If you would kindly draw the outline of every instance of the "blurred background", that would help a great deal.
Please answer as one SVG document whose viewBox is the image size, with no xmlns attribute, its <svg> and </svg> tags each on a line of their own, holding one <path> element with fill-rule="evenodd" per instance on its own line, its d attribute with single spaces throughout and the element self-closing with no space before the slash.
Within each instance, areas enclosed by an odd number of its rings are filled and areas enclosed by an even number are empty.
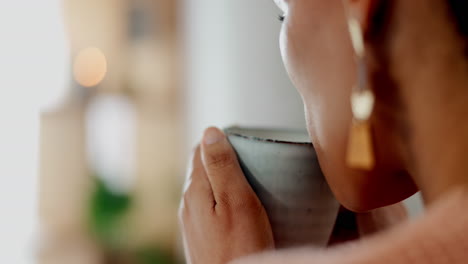
<svg viewBox="0 0 468 264">
<path fill-rule="evenodd" d="M 184 263 L 177 221 L 177 210 L 188 157 L 207 126 L 215 125 L 221 127 L 234 124 L 256 126 L 301 128 L 305 126 L 301 100 L 290 83 L 283 67 L 278 48 L 279 12 L 271 0 L 52 0 L 2 0 L 0 4 L 0 173 L 2 181 L 0 185 L 0 263 L 110 263 L 161 264 Z M 415 215 L 421 210 L 417 200 L 410 203 Z"/>
</svg>

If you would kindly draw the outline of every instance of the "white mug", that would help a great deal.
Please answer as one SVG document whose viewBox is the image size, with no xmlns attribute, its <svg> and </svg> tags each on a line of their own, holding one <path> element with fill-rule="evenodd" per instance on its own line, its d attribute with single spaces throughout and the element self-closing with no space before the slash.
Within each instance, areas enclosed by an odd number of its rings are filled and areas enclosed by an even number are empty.
<svg viewBox="0 0 468 264">
<path fill-rule="evenodd" d="M 237 154 L 244 174 L 265 208 L 272 227 L 276 248 L 283 248 L 310 245 L 321 247 L 325 247 L 330 239 L 339 209 L 339 204 L 333 195 L 321 171 L 314 148 L 306 131 L 296 131 L 273 129 L 259 129 L 251 128 L 231 127 L 224 130 Z"/>
</svg>

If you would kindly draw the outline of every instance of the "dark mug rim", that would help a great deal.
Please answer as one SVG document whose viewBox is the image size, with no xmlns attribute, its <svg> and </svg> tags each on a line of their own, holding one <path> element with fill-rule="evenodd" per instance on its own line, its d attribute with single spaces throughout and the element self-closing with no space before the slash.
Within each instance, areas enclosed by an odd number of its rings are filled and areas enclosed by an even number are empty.
<svg viewBox="0 0 468 264">
<path fill-rule="evenodd" d="M 310 142 L 305 142 L 297 141 L 297 142 L 285 140 L 255 136 L 251 135 L 246 135 L 242 133 L 231 131 L 235 129 L 238 130 L 243 130 L 245 131 L 250 130 L 270 132 L 284 132 L 288 133 L 292 132 L 301 133 L 305 130 L 295 129 L 281 128 L 259 127 L 237 126 L 231 126 L 224 129 L 224 132 L 229 136 L 233 136 L 245 139 L 261 142 L 273 143 L 282 144 L 293 145 L 313 147 L 313 144 Z"/>
</svg>

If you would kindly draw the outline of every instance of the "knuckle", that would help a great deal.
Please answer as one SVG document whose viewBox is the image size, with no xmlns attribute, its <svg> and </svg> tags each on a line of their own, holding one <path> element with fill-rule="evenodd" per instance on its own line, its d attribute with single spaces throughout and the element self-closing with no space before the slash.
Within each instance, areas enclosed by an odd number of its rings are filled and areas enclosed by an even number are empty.
<svg viewBox="0 0 468 264">
<path fill-rule="evenodd" d="M 222 191 L 218 193 L 218 196 L 217 205 L 221 206 L 224 208 L 231 208 L 233 203 L 232 202 L 231 195 L 228 193 L 224 191 Z"/>
<path fill-rule="evenodd" d="M 211 189 L 209 184 L 205 178 L 200 176 L 200 175 L 205 173 L 203 168 L 199 169 L 196 169 L 191 176 L 191 181 L 189 185 L 187 186 L 186 195 L 191 196 L 197 195 L 201 193 L 205 193 L 210 191 Z"/>
<path fill-rule="evenodd" d="M 192 148 L 191 154 L 190 156 L 192 160 L 192 162 L 194 158 L 200 153 L 201 147 L 200 143 L 196 143 L 198 144 L 196 146 Z"/>
<path fill-rule="evenodd" d="M 259 214 L 263 211 L 263 207 L 257 197 L 251 196 L 246 199 L 242 199 L 242 200 L 238 205 L 238 210 L 242 213 L 247 214 L 245 215 L 255 216 Z"/>
<path fill-rule="evenodd" d="M 177 215 L 180 222 L 184 222 L 183 221 L 186 215 L 186 209 L 184 207 L 180 207 L 178 211 L 178 215 Z"/>
<path fill-rule="evenodd" d="M 262 204 L 260 202 L 256 196 L 252 194 L 246 194 L 232 195 L 226 192 L 219 193 L 219 205 L 223 207 L 229 214 L 234 216 L 239 214 L 242 215 L 254 216 L 262 212 L 263 208 Z"/>
<path fill-rule="evenodd" d="M 193 152 L 192 157 L 192 161 L 193 163 L 197 163 L 199 159 L 201 151 L 201 146 L 199 145 L 197 145 Z"/>
<path fill-rule="evenodd" d="M 188 169 L 189 172 L 193 171 L 195 168 L 200 167 L 200 146 L 197 146 L 197 147 L 194 151 L 191 157 L 191 161 L 189 162 Z"/>
<path fill-rule="evenodd" d="M 233 165 L 236 161 L 236 159 L 232 153 L 225 151 L 221 152 L 219 152 L 211 154 L 208 155 L 207 164 L 207 166 L 211 168 L 211 169 L 220 170 L 224 169 Z"/>
<path fill-rule="evenodd" d="M 189 174 L 186 181 L 184 189 L 185 191 L 183 196 L 190 195 L 190 193 L 194 191 L 193 190 L 200 180 L 199 174 L 200 175 L 205 172 L 203 168 L 193 168 L 191 172 Z"/>
<path fill-rule="evenodd" d="M 190 197 L 191 189 L 190 186 L 185 193 L 182 198 L 182 204 L 181 209 L 185 211 L 186 210 L 187 210 L 190 204 L 190 199 L 191 201 Z"/>
<path fill-rule="evenodd" d="M 179 221 L 182 223 L 186 222 L 186 221 L 189 217 L 189 211 L 187 207 L 187 204 L 184 197 L 182 200 L 180 207 L 179 206 L 178 217 Z"/>
<path fill-rule="evenodd" d="M 191 177 L 193 181 L 194 178 L 195 180 L 199 179 L 198 175 L 203 175 L 205 173 L 204 168 L 200 167 L 196 167 L 195 169 L 194 167 L 191 173 Z"/>
<path fill-rule="evenodd" d="M 192 152 L 192 156 L 194 156 L 198 153 L 199 153 L 201 148 L 201 144 L 199 143 L 198 142 L 194 148 L 193 148 Z"/>
</svg>

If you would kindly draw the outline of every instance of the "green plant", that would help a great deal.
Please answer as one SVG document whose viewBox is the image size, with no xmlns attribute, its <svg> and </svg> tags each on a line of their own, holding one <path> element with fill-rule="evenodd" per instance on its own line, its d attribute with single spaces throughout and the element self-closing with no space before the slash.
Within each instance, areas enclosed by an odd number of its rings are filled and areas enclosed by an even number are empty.
<svg viewBox="0 0 468 264">
<path fill-rule="evenodd" d="M 121 194 L 115 193 L 101 180 L 97 177 L 95 177 L 96 181 L 96 186 L 91 198 L 90 213 L 90 223 L 92 231 L 101 244 L 112 249 L 118 249 L 123 246 L 122 243 L 123 234 L 122 225 L 124 219 L 131 207 L 132 201 L 130 194 Z"/>
</svg>

